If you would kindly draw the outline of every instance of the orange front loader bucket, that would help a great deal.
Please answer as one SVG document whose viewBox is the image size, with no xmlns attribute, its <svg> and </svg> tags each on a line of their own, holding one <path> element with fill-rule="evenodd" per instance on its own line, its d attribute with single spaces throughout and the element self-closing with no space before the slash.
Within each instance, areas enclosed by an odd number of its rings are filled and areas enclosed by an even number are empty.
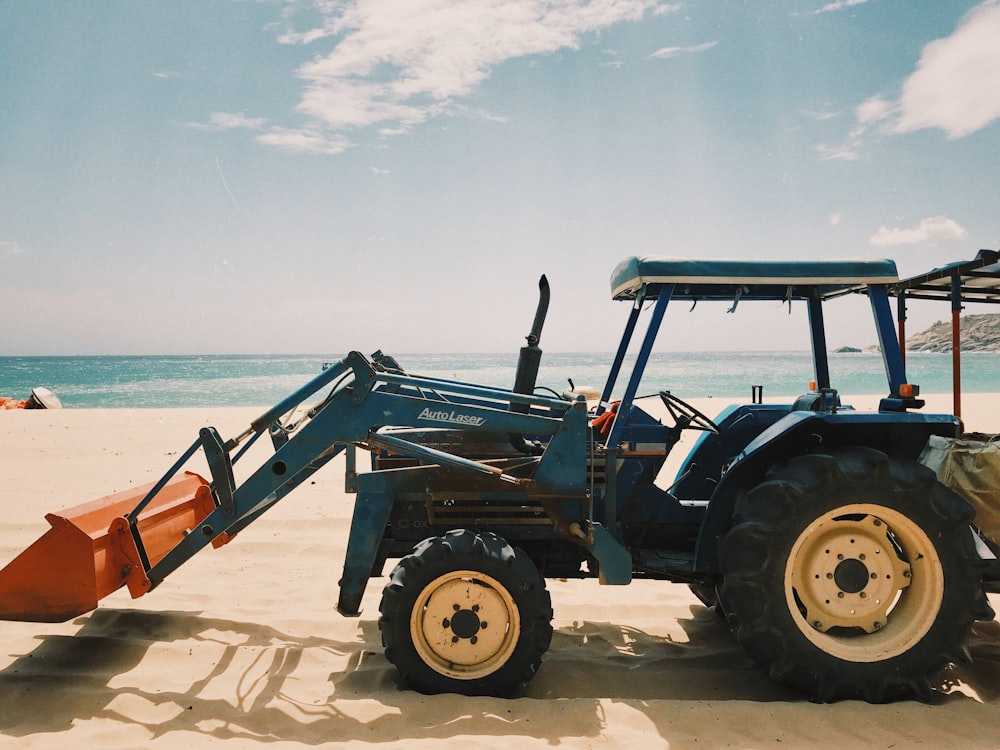
<svg viewBox="0 0 1000 750">
<path fill-rule="evenodd" d="M 0 571 L 0 619 L 42 622 L 61 622 L 95 609 L 99 600 L 127 584 L 134 599 L 147 592 L 151 585 L 124 516 L 132 511 L 153 487 L 152 484 L 117 493 L 46 516 L 52 528 Z M 151 567 L 181 541 L 186 532 L 195 528 L 215 507 L 208 481 L 193 473 L 185 473 L 171 479 L 139 515 L 137 527 Z"/>
</svg>

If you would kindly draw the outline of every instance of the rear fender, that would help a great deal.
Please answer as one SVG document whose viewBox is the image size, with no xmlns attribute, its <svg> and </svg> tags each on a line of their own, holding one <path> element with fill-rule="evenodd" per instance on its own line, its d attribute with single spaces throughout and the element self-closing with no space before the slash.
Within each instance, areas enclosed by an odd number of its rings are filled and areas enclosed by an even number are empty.
<svg viewBox="0 0 1000 750">
<path fill-rule="evenodd" d="M 836 413 L 820 412 L 792 412 L 764 431 L 737 456 L 720 480 L 710 499 L 696 549 L 695 570 L 708 573 L 719 572 L 719 543 L 731 527 L 735 500 L 741 492 L 762 482 L 771 467 L 793 456 L 851 445 L 874 448 L 889 455 L 917 459 L 931 434 L 955 438 L 961 431 L 961 422 L 952 415 L 905 413 L 872 413 L 845 411 Z"/>
</svg>

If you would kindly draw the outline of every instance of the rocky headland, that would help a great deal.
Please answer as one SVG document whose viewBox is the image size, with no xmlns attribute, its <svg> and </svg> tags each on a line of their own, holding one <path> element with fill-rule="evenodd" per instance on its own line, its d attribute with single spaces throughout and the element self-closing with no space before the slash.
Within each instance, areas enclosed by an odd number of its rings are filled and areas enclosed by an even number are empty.
<svg viewBox="0 0 1000 750">
<path fill-rule="evenodd" d="M 960 343 L 962 351 L 977 352 L 1000 352 L 1000 314 L 974 314 L 961 316 L 960 329 Z M 924 331 L 907 337 L 906 348 L 911 351 L 948 352 L 952 351 L 952 328 L 950 320 L 946 321 L 939 321 Z"/>
</svg>

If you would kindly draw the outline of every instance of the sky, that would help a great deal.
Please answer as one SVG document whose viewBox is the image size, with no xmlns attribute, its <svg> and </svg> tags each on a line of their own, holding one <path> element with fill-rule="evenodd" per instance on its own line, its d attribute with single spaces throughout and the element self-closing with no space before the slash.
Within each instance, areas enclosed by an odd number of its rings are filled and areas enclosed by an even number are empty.
<svg viewBox="0 0 1000 750">
<path fill-rule="evenodd" d="M 892 258 L 903 278 L 1000 247 L 1000 1 L 924 0 L 687 0 L 102 0 L 0 0 L 0 355 L 411 352 L 515 352 L 531 328 L 539 275 L 548 276 L 553 297 L 541 344 L 546 351 L 614 351 L 629 310 L 610 300 L 609 276 L 619 260 L 631 255 L 719 258 Z M 709 306 L 668 310 L 664 347 L 685 350 L 808 349 L 803 311 Z M 862 298 L 829 312 L 829 346 L 874 344 Z M 950 314 L 946 303 L 911 303 L 908 331 L 917 331 Z"/>
</svg>

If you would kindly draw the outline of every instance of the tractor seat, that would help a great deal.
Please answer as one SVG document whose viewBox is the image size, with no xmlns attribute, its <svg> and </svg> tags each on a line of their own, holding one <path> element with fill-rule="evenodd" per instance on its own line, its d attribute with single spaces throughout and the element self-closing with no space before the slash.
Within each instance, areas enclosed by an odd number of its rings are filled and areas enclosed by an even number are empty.
<svg viewBox="0 0 1000 750">
<path fill-rule="evenodd" d="M 840 398 L 835 389 L 830 390 L 821 392 L 809 392 L 798 397 L 793 403 L 790 411 L 830 411 L 832 404 L 834 410 L 841 408 Z"/>
</svg>

